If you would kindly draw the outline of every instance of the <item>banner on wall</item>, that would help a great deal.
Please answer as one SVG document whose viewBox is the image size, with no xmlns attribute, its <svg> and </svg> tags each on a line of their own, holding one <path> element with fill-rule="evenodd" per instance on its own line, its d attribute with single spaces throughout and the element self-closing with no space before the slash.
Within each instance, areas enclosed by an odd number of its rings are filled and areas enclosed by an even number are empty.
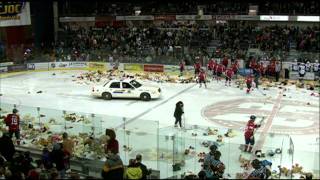
<svg viewBox="0 0 320 180">
<path fill-rule="evenodd" d="M 8 69 L 7 70 L 8 72 L 19 71 L 27 70 L 27 65 L 25 64 L 21 64 L 23 65 L 12 65 L 7 67 Z"/>
<path fill-rule="evenodd" d="M 0 73 L 4 73 L 8 71 L 8 68 L 6 67 L 0 67 Z"/>
<path fill-rule="evenodd" d="M 116 16 L 116 20 L 119 21 L 134 20 L 154 20 L 154 16 L 150 15 L 147 16 L 147 15 L 143 16 Z"/>
<path fill-rule="evenodd" d="M 164 72 L 164 67 L 163 65 L 151 64 L 144 64 L 143 67 L 144 71 L 149 72 Z"/>
<path fill-rule="evenodd" d="M 143 71 L 144 69 L 143 70 L 143 65 L 141 64 L 124 64 L 124 70 L 135 71 Z"/>
<path fill-rule="evenodd" d="M 0 67 L 4 67 L 15 64 L 12 62 L 3 62 L 5 63 L 0 63 Z"/>
<path fill-rule="evenodd" d="M 30 6 L 29 2 L 19 1 L 20 2 L 15 2 L 1 1 L 0 4 L 0 27 L 16 26 L 31 25 Z"/>
<path fill-rule="evenodd" d="M 43 69 L 41 70 L 47 69 L 48 71 L 49 67 L 49 63 L 28 63 L 27 65 L 27 69 L 30 70 L 39 70 Z"/>
<path fill-rule="evenodd" d="M 159 16 L 154 16 L 154 20 L 167 21 L 172 21 L 176 20 L 176 16 L 174 15 L 157 15 Z"/>
<path fill-rule="evenodd" d="M 89 68 L 92 68 L 101 69 L 99 68 L 104 69 L 106 68 L 106 63 L 96 62 L 89 62 Z"/>
<path fill-rule="evenodd" d="M 176 20 L 212 20 L 212 15 L 176 15 Z"/>
</svg>

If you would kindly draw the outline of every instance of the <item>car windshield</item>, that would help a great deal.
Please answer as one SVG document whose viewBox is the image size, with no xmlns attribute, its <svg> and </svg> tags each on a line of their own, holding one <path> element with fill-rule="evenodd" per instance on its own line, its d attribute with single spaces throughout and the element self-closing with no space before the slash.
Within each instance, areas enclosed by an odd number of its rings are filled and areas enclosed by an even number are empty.
<svg viewBox="0 0 320 180">
<path fill-rule="evenodd" d="M 142 86 L 140 83 L 134 80 L 132 80 L 131 82 L 130 80 L 130 84 L 131 84 L 136 88 L 138 88 Z"/>
</svg>

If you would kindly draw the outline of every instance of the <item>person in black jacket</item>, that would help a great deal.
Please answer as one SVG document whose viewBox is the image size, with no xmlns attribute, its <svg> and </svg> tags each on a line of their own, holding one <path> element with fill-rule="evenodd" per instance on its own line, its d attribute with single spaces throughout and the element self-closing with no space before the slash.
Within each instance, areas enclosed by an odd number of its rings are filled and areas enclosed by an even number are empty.
<svg viewBox="0 0 320 180">
<path fill-rule="evenodd" d="M 176 103 L 176 107 L 174 112 L 175 122 L 175 127 L 177 127 L 177 123 L 179 123 L 179 124 L 182 129 L 182 125 L 181 123 L 182 119 L 181 117 L 184 112 L 183 109 L 183 103 L 184 102 L 180 101 Z"/>
<path fill-rule="evenodd" d="M 64 153 L 62 149 L 63 149 L 62 144 L 60 143 L 54 143 L 53 145 L 53 149 L 51 153 L 50 154 L 50 160 L 51 158 L 54 164 L 55 162 L 55 166 L 59 173 L 61 179 L 65 177 L 65 172 L 64 157 Z"/>
<path fill-rule="evenodd" d="M 14 153 L 15 155 L 15 149 L 12 139 L 11 140 L 10 136 L 8 132 L 5 132 L 0 139 L 0 154 L 2 154 L 2 155 L 7 161 L 11 161 L 13 158 Z"/>
<path fill-rule="evenodd" d="M 140 179 L 147 179 L 146 177 L 151 174 L 151 170 L 147 169 L 146 164 L 145 166 L 142 162 L 142 156 L 141 154 L 137 154 L 136 157 L 136 162 L 138 163 L 136 163 L 140 168 L 142 171 L 142 178 Z"/>
</svg>

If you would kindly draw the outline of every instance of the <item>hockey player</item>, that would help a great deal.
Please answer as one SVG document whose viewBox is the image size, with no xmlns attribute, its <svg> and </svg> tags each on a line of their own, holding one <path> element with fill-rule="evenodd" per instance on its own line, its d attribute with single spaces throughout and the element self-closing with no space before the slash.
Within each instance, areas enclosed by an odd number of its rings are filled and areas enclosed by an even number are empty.
<svg viewBox="0 0 320 180">
<path fill-rule="evenodd" d="M 311 72 L 312 66 L 310 62 L 308 60 L 306 64 L 305 63 L 306 71 L 307 72 Z"/>
<path fill-rule="evenodd" d="M 252 86 L 252 82 L 253 80 L 251 75 L 248 75 L 246 79 L 247 90 L 246 93 L 249 94 Z"/>
<path fill-rule="evenodd" d="M 225 84 L 226 87 L 229 80 L 229 86 L 231 86 L 231 80 L 234 74 L 234 72 L 232 68 L 228 68 L 225 72 L 226 79 Z"/>
<path fill-rule="evenodd" d="M 5 119 L 5 123 L 9 128 L 9 134 L 11 139 L 14 133 L 15 135 L 18 146 L 20 143 L 20 127 L 19 129 L 20 122 L 20 118 L 18 114 L 17 115 L 18 111 L 17 109 L 13 109 L 12 114 L 8 114 L 6 118 Z"/>
<path fill-rule="evenodd" d="M 304 75 L 305 77 L 306 71 L 306 65 L 303 63 L 301 63 L 297 66 L 299 67 L 298 70 L 300 79 L 303 79 Z"/>
<path fill-rule="evenodd" d="M 213 71 L 214 67 L 214 60 L 212 59 L 211 58 L 208 62 L 207 67 L 208 71 Z"/>
<path fill-rule="evenodd" d="M 226 56 L 225 55 L 221 63 L 223 65 L 227 68 L 228 66 L 228 57 Z"/>
<path fill-rule="evenodd" d="M 318 61 L 319 60 L 315 60 L 315 63 L 313 65 L 313 72 L 316 74 L 314 75 L 319 77 L 320 75 L 320 65 Z"/>
<path fill-rule="evenodd" d="M 183 73 L 185 69 L 185 61 L 183 60 L 179 63 L 180 75 L 181 76 L 183 76 Z"/>
<path fill-rule="evenodd" d="M 225 70 L 225 66 L 221 64 L 217 64 L 216 67 L 217 78 L 217 82 L 220 81 L 221 81 L 221 76 L 222 74 Z"/>
<path fill-rule="evenodd" d="M 320 68 L 320 64 L 319 64 L 318 60 L 315 60 L 315 63 L 313 63 L 313 72 L 316 72 L 314 73 L 319 72 Z"/>
<path fill-rule="evenodd" d="M 195 73 L 195 77 L 199 74 L 201 66 L 200 62 L 198 59 L 194 65 Z"/>
<path fill-rule="evenodd" d="M 239 61 L 237 60 L 235 60 L 233 64 L 232 63 L 231 67 L 234 73 L 234 76 L 235 74 L 237 79 L 237 73 L 239 69 Z"/>
<path fill-rule="evenodd" d="M 298 71 L 299 69 L 298 63 L 296 58 L 293 63 L 291 65 L 291 70 L 294 71 Z"/>
<path fill-rule="evenodd" d="M 202 69 L 201 69 L 199 74 L 198 77 L 200 86 L 198 87 L 201 88 L 202 86 L 202 82 L 203 84 L 204 82 L 205 88 L 207 88 L 206 81 L 206 75 L 204 70 Z"/>
<path fill-rule="evenodd" d="M 245 135 L 245 146 L 244 151 L 247 152 L 251 152 L 253 147 L 255 143 L 254 135 L 255 131 L 255 129 L 259 128 L 262 125 L 259 125 L 255 124 L 255 122 L 256 116 L 252 115 L 251 114 L 250 119 L 247 123 L 245 130 L 244 137 Z"/>
</svg>

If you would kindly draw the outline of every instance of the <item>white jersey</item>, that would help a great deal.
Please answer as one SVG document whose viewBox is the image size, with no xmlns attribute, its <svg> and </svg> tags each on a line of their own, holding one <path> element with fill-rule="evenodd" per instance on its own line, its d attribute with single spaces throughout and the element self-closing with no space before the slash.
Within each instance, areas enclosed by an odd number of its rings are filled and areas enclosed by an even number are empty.
<svg viewBox="0 0 320 180">
<path fill-rule="evenodd" d="M 299 67 L 297 63 L 294 63 L 291 65 L 292 71 L 298 71 L 299 69 Z"/>
<path fill-rule="evenodd" d="M 311 69 L 312 67 L 310 63 L 306 63 L 308 64 L 305 64 L 306 70 L 306 72 L 311 72 Z"/>
<path fill-rule="evenodd" d="M 299 67 L 299 74 L 300 74 L 304 75 L 306 72 L 306 66 L 304 64 L 300 64 Z"/>
<path fill-rule="evenodd" d="M 314 63 L 313 66 L 313 72 L 318 72 L 320 69 L 320 64 L 318 63 Z"/>
</svg>

